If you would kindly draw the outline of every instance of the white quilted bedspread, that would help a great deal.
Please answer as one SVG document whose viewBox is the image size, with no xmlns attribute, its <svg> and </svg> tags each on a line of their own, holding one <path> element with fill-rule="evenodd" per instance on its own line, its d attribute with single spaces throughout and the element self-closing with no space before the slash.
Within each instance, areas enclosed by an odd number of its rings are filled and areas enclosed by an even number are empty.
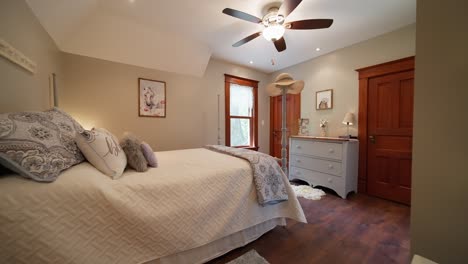
<svg viewBox="0 0 468 264">
<path fill-rule="evenodd" d="M 0 177 L 0 263 L 140 263 L 200 246 L 246 228 L 276 217 L 286 217 L 305 222 L 304 214 L 290 186 L 288 184 L 289 200 L 278 204 L 263 207 L 258 204 L 249 162 L 238 158 L 204 149 L 156 152 L 160 168 L 151 169 L 145 173 L 126 171 L 120 180 L 111 180 L 87 163 L 82 163 L 66 171 L 54 183 L 38 183 L 15 176 Z"/>
</svg>

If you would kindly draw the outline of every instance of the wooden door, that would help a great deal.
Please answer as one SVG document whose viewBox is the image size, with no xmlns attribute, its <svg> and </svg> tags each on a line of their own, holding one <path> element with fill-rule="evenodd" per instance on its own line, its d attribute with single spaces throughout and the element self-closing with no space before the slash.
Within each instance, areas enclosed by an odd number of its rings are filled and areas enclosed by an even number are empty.
<svg viewBox="0 0 468 264">
<path fill-rule="evenodd" d="M 273 157 L 281 158 L 281 137 L 282 107 L 281 109 L 282 101 L 282 96 L 277 96 L 275 97 L 270 97 L 270 155 L 275 156 Z M 287 117 L 286 121 L 287 125 L 287 135 L 289 141 L 289 135 L 297 135 L 298 131 L 298 120 L 300 117 L 300 94 L 294 95 L 288 93 L 286 102 L 287 108 Z"/>
<path fill-rule="evenodd" d="M 367 172 L 368 182 L 367 186 L 369 194 L 407 204 L 410 204 L 411 192 L 412 135 L 413 125 L 413 109 L 414 71 L 410 70 L 402 72 L 386 75 L 369 79 L 368 102 L 368 126 L 367 133 L 368 137 L 367 146 Z"/>
</svg>

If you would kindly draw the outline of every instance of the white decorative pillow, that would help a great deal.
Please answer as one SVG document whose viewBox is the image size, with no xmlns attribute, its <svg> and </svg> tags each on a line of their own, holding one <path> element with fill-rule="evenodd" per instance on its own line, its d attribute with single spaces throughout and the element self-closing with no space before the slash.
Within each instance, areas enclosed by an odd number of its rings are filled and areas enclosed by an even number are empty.
<svg viewBox="0 0 468 264">
<path fill-rule="evenodd" d="M 103 173 L 115 179 L 119 178 L 122 174 L 127 164 L 126 156 L 119 144 L 115 136 L 108 131 L 102 128 L 94 128 L 91 130 L 86 130 L 80 134 L 77 135 L 75 140 L 79 148 L 88 161 L 95 167 Z"/>
</svg>

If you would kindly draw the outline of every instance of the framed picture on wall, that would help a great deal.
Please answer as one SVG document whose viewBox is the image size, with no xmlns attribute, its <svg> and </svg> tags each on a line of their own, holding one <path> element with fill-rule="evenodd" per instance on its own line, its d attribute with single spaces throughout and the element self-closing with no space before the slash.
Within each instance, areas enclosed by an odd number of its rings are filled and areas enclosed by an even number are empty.
<svg viewBox="0 0 468 264">
<path fill-rule="evenodd" d="M 162 81 L 140 78 L 138 79 L 139 105 L 139 117 L 157 117 L 166 118 L 166 83 Z"/>
<path fill-rule="evenodd" d="M 332 109 L 333 107 L 333 91 L 332 89 L 328 89 L 328 90 L 317 91 L 316 94 L 316 110 L 323 110 Z"/>
</svg>

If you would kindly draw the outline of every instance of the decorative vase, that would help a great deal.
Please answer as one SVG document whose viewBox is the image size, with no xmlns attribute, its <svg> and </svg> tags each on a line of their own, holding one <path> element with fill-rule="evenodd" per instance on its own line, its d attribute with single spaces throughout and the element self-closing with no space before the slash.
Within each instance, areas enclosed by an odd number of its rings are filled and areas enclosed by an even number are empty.
<svg viewBox="0 0 468 264">
<path fill-rule="evenodd" d="M 321 134 L 320 132 L 321 137 L 326 137 L 326 127 L 321 127 Z"/>
</svg>

